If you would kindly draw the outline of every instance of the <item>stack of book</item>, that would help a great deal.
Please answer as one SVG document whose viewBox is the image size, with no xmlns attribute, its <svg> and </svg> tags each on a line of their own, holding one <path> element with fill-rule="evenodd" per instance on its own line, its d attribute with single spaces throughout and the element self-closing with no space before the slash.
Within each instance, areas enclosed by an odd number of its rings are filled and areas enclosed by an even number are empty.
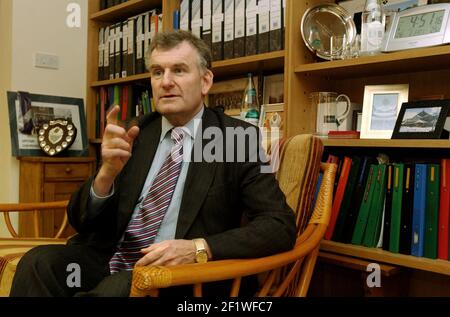
<svg viewBox="0 0 450 317">
<path fill-rule="evenodd" d="M 285 18 L 284 20 L 285 0 L 181 0 L 180 9 L 174 13 L 174 29 L 179 29 L 190 31 L 205 41 L 211 48 L 214 61 L 241 57 L 282 50 L 284 45 Z"/>
<path fill-rule="evenodd" d="M 328 138 L 331 139 L 359 139 L 360 137 L 360 132 L 358 131 L 329 131 L 328 134 Z"/>
<path fill-rule="evenodd" d="M 162 30 L 162 15 L 159 10 L 155 9 L 138 15 L 123 21 L 99 29 L 99 45 L 98 80 L 105 80 L 121 78 L 146 72 L 145 57 L 147 51 L 151 43 L 151 40 L 156 33 Z"/>
<path fill-rule="evenodd" d="M 449 220 L 450 198 L 449 188 L 450 184 L 450 158 L 443 158 L 437 162 L 412 162 L 380 163 L 375 158 L 354 156 L 339 158 L 330 154 L 328 161 L 338 163 L 340 172 L 336 179 L 335 192 L 329 226 L 325 235 L 325 239 L 369 247 L 378 247 L 393 252 L 428 258 L 449 260 Z"/>
<path fill-rule="evenodd" d="M 102 138 L 106 122 L 106 115 L 110 106 L 119 105 L 121 109 L 118 115 L 119 122 L 127 123 L 139 116 L 154 112 L 155 111 L 153 99 L 151 93 L 151 89 L 149 84 L 144 85 L 136 84 L 131 85 L 113 85 L 100 87 L 97 93 L 96 129 L 96 138 Z"/>
</svg>

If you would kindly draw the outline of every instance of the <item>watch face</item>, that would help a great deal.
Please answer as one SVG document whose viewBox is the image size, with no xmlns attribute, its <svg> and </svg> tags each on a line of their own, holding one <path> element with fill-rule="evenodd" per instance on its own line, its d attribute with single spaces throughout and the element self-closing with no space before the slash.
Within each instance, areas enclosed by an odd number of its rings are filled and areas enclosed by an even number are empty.
<svg viewBox="0 0 450 317">
<path fill-rule="evenodd" d="M 207 254 L 208 253 L 204 250 L 201 250 L 197 252 L 196 257 L 196 262 L 199 263 L 206 263 L 208 259 Z"/>
</svg>

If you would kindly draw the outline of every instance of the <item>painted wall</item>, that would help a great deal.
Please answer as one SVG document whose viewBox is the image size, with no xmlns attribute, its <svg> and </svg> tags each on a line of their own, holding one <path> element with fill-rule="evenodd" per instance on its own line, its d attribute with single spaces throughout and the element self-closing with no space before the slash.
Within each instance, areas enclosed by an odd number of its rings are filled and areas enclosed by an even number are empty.
<svg viewBox="0 0 450 317">
<path fill-rule="evenodd" d="M 72 97 L 85 98 L 86 88 L 87 22 L 87 0 L 0 0 L 0 25 L 9 24 L 10 34 L 10 43 L 8 43 L 8 27 L 0 27 L 1 47 L 0 52 L 2 70 L 0 91 L 1 95 L 0 106 L 0 136 L 1 144 L 0 159 L 2 166 L 0 173 L 0 202 L 17 202 L 19 198 L 19 163 L 11 154 L 11 147 L 6 97 L 3 91 L 6 89 L 14 91 L 27 91 L 32 93 Z M 59 70 L 53 70 L 34 67 L 34 55 L 38 52 L 59 56 Z M 78 4 L 81 9 L 81 28 L 70 28 L 66 21 L 69 14 L 67 7 L 71 3 Z M 0 227 L 0 236 L 5 236 L 5 231 Z M 7 50 L 2 50 L 5 42 Z M 7 66 L 5 74 L 3 64 Z"/>
</svg>

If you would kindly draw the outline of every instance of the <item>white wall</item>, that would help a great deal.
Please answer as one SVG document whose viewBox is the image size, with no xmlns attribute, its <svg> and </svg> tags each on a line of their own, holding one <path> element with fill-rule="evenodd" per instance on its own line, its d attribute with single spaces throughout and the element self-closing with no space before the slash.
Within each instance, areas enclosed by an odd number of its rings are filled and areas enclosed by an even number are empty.
<svg viewBox="0 0 450 317">
<path fill-rule="evenodd" d="M 12 0 L 11 76 L 9 89 L 13 91 L 27 91 L 31 93 L 72 97 L 85 98 L 86 88 L 87 22 L 87 0 Z M 0 133 L 1 144 L 0 157 L 3 169 L 8 171 L 0 180 L 1 202 L 17 202 L 19 198 L 19 162 L 11 156 L 10 134 L 1 128 Z M 34 67 L 34 55 L 37 51 L 59 56 L 59 70 L 52 70 Z M 78 3 L 81 8 L 81 28 L 69 28 L 65 22 L 69 14 L 66 10 L 69 3 Z M 3 115 L 6 111 L 2 110 L 0 125 L 9 127 L 8 119 Z M 0 236 L 5 235 L 0 227 Z M 7 104 L 2 101 L 1 105 Z"/>
<path fill-rule="evenodd" d="M 11 176 L 11 155 L 9 137 L 8 111 L 6 91 L 10 89 L 11 78 L 11 36 L 11 25 L 12 0 L 0 0 L 0 163 L 1 161 L 0 170 L 0 202 L 7 202 L 11 201 L 11 188 L 10 184 Z M 6 230 L 3 225 L 3 221 L 0 219 L 0 234 Z"/>
</svg>

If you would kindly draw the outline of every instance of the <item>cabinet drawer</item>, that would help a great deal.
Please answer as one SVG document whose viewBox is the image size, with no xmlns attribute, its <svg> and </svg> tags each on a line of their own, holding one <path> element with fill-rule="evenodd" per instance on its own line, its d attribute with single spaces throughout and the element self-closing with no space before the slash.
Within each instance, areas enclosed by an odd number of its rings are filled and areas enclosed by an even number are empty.
<svg viewBox="0 0 450 317">
<path fill-rule="evenodd" d="M 44 175 L 46 180 L 59 180 L 81 179 L 83 180 L 89 177 L 91 172 L 89 163 L 69 163 L 67 164 L 45 164 L 45 171 Z"/>
</svg>

